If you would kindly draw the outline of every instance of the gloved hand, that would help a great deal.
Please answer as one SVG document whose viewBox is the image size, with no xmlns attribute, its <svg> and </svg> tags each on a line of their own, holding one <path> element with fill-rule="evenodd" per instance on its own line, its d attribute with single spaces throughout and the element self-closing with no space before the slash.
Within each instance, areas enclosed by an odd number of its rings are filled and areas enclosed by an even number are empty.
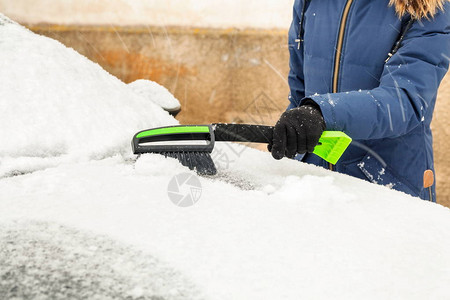
<svg viewBox="0 0 450 300">
<path fill-rule="evenodd" d="M 326 127 L 325 122 L 321 113 L 319 107 L 316 103 L 310 103 L 284 112 L 275 126 L 273 136 L 273 141 L 268 148 L 274 158 L 278 160 L 282 159 L 283 157 L 294 158 L 297 153 L 302 154 L 308 152 L 312 153 Z"/>
</svg>

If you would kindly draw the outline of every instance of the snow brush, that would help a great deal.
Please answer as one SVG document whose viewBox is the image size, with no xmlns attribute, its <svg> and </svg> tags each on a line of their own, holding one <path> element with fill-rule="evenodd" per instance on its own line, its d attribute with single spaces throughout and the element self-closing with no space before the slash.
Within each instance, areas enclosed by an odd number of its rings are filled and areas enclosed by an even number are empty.
<svg viewBox="0 0 450 300">
<path fill-rule="evenodd" d="M 228 124 L 218 123 L 209 125 L 185 125 L 173 126 L 150 129 L 139 132 L 133 137 L 132 144 L 133 153 L 138 155 L 148 153 L 158 153 L 168 157 L 176 158 L 185 166 L 201 175 L 215 175 L 217 170 L 210 154 L 213 150 L 215 143 L 220 141 L 227 142 L 272 143 L 274 126 L 239 124 Z M 336 164 L 353 140 L 343 132 L 335 131 L 324 131 L 313 153 L 330 163 Z"/>
</svg>

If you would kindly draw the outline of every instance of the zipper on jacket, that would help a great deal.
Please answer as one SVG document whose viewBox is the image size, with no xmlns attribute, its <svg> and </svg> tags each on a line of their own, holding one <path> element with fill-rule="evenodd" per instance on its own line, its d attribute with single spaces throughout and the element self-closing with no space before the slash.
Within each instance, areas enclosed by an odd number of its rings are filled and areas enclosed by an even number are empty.
<svg viewBox="0 0 450 300">
<path fill-rule="evenodd" d="M 341 20 L 340 25 L 338 38 L 336 47 L 336 51 L 334 64 L 334 68 L 332 88 L 332 93 L 337 93 L 338 91 L 339 76 L 340 64 L 342 53 L 343 43 L 347 22 L 348 17 L 351 6 L 354 0 L 347 0 Z M 334 165 L 330 163 L 329 167 L 332 172 L 334 169 Z"/>
<path fill-rule="evenodd" d="M 295 40 L 296 43 L 298 43 L 297 50 L 300 50 L 301 44 L 304 40 L 303 39 L 303 25 L 305 17 L 306 8 L 306 4 L 307 0 L 305 0 L 303 3 L 301 15 L 301 18 L 299 24 L 299 30 L 298 39 Z"/>
<path fill-rule="evenodd" d="M 338 90 L 339 74 L 340 66 L 340 62 L 342 54 L 343 42 L 349 13 L 353 0 L 347 0 L 341 20 L 338 38 L 337 42 L 335 60 L 334 64 L 333 83 L 332 92 L 337 94 Z"/>
</svg>

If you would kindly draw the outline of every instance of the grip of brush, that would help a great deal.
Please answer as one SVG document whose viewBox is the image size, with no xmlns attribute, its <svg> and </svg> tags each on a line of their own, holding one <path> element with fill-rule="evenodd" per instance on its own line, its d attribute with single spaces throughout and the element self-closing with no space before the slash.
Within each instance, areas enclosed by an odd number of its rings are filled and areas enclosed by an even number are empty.
<svg viewBox="0 0 450 300">
<path fill-rule="evenodd" d="M 212 124 L 216 141 L 241 142 L 260 143 L 264 143 L 268 144 L 272 142 L 273 138 L 273 133 L 274 127 L 272 126 L 257 125 L 245 124 L 232 124 L 218 123 L 216 124 Z"/>
<path fill-rule="evenodd" d="M 216 141 L 240 142 L 263 143 L 270 144 L 273 139 L 273 135 L 274 127 L 272 126 L 241 124 L 229 124 L 219 123 L 217 124 L 212 124 L 212 129 Z M 324 131 L 319 141 L 319 143 L 315 148 L 313 153 L 324 159 L 324 160 L 333 164 L 336 164 L 353 140 L 343 132 L 335 131 Z"/>
</svg>

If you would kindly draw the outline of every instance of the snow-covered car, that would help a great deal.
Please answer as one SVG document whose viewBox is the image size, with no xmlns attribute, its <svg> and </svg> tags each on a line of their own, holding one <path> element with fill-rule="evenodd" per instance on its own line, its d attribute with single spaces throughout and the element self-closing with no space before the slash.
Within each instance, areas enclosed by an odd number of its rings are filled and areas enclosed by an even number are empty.
<svg viewBox="0 0 450 300">
<path fill-rule="evenodd" d="M 142 89 L 127 85 L 78 53 L 56 41 L 35 34 L 0 14 L 0 294 L 0 298 L 82 299 L 444 299 L 450 296 L 450 210 L 389 189 L 292 160 L 274 161 L 270 154 L 238 144 L 224 143 L 216 146 L 212 156 L 219 170 L 216 176 L 199 176 L 172 159 L 156 154 L 132 155 L 130 142 L 134 133 L 147 128 L 178 124 L 160 103 L 176 103 L 170 93 L 153 83 Z M 179 207 L 170 199 L 173 194 L 192 197 L 192 206 Z"/>
</svg>

